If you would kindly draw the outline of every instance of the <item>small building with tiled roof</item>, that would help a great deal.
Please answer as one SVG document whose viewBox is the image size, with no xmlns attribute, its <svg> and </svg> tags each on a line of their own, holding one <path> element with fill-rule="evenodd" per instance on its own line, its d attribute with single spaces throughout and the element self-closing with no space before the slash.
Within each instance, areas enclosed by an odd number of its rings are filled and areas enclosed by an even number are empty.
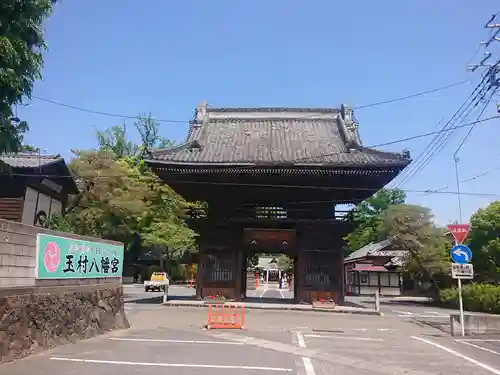
<svg viewBox="0 0 500 375">
<path fill-rule="evenodd" d="M 346 295 L 372 295 L 378 290 L 381 295 L 392 296 L 398 296 L 402 294 L 403 290 L 402 269 L 405 259 L 409 256 L 409 252 L 406 250 L 395 249 L 389 240 L 385 240 L 375 243 L 371 243 L 355 251 L 345 258 L 344 263 L 345 287 Z"/>
<path fill-rule="evenodd" d="M 42 221 L 53 213 L 62 214 L 70 194 L 78 194 L 79 191 L 64 159 L 57 155 L 43 155 L 36 153 L 5 153 L 0 155 L 0 218 L 30 225 L 40 225 Z"/>
</svg>

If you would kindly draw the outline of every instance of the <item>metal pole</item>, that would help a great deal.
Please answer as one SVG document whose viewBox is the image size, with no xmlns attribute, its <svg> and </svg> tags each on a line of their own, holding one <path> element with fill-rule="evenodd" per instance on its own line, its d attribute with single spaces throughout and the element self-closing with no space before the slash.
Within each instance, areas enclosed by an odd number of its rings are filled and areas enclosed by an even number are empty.
<svg viewBox="0 0 500 375">
<path fill-rule="evenodd" d="M 462 223 L 462 210 L 461 199 L 460 186 L 459 173 L 458 164 L 459 160 L 458 156 L 454 156 L 455 167 L 456 187 L 457 191 L 457 195 L 459 214 L 459 223 Z"/>
<path fill-rule="evenodd" d="M 380 299 L 379 290 L 376 290 L 375 293 L 375 310 L 378 314 L 380 311 Z"/>
<path fill-rule="evenodd" d="M 463 301 L 462 296 L 462 286 L 461 279 L 459 278 L 457 279 L 458 283 L 459 302 L 460 312 L 460 317 L 461 335 L 464 336 L 465 336 L 464 317 Z"/>
</svg>

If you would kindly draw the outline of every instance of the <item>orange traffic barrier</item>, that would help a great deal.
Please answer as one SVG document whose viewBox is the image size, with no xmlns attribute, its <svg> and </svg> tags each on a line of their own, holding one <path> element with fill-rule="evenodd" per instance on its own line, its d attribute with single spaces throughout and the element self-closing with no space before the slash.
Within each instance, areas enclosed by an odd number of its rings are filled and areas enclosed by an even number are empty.
<svg viewBox="0 0 500 375">
<path fill-rule="evenodd" d="M 243 329 L 244 325 L 244 305 L 220 304 L 209 304 L 208 307 L 208 314 L 206 328 L 209 329 Z"/>
</svg>

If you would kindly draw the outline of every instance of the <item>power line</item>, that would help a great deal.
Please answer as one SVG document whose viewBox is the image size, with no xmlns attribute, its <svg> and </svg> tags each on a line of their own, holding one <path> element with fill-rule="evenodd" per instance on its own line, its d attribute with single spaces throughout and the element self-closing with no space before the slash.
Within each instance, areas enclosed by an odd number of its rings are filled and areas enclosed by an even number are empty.
<svg viewBox="0 0 500 375">
<path fill-rule="evenodd" d="M 464 80 L 459 82 L 448 85 L 421 92 L 405 96 L 389 100 L 378 102 L 371 104 L 363 105 L 352 108 L 356 110 L 378 106 L 383 105 L 405 100 L 425 95 L 444 90 L 458 86 L 466 83 L 471 80 Z"/>
<path fill-rule="evenodd" d="M 353 109 L 357 110 L 388 104 L 413 98 L 430 94 L 436 92 L 452 88 L 469 82 L 469 80 L 464 80 L 455 83 L 412 94 L 396 98 L 355 107 Z M 137 119 L 138 116 L 127 115 L 114 113 L 105 111 L 101 111 L 68 104 L 62 102 L 33 95 L 31 98 L 44 102 L 63 107 L 83 112 L 105 116 L 118 118 L 133 119 Z M 189 123 L 189 120 L 156 119 L 154 120 L 161 123 Z M 308 115 L 310 116 L 298 117 L 301 118 L 313 118 L 317 115 Z"/>
<path fill-rule="evenodd" d="M 142 118 L 139 116 L 135 116 L 119 114 L 108 112 L 94 110 L 67 104 L 60 102 L 36 96 L 32 96 L 32 98 L 59 106 L 88 113 L 111 117 L 131 119 L 137 119 Z M 157 122 L 164 123 L 189 123 L 189 121 L 183 120 L 159 119 L 153 119 Z"/>
<path fill-rule="evenodd" d="M 486 74 L 481 81 L 460 107 L 453 115 L 449 121 L 444 124 L 440 131 L 429 143 L 424 150 L 407 170 L 403 174 L 399 176 L 400 181 L 395 187 L 400 187 L 407 183 L 430 162 L 435 155 L 440 152 L 453 133 L 458 128 L 452 125 L 454 125 L 458 119 L 462 118 L 462 121 L 467 118 L 469 113 L 477 104 L 477 102 L 479 95 L 485 95 L 487 92 L 483 92 L 486 86 Z"/>
<path fill-rule="evenodd" d="M 176 180 L 175 183 L 180 184 L 189 184 L 208 185 L 225 186 L 248 187 L 261 187 L 287 189 L 310 189 L 328 191 L 333 191 L 337 190 L 344 191 L 360 191 L 375 192 L 380 189 L 369 188 L 356 186 L 351 187 L 345 186 L 323 186 L 309 185 L 265 184 L 234 183 L 226 182 L 216 182 L 188 181 Z M 72 177 L 74 176 L 65 176 L 46 174 L 7 173 L 3 172 L 0 175 L 9 176 L 47 178 L 62 179 L 66 178 L 70 179 L 87 178 L 96 180 L 115 179 L 121 177 L 120 175 L 87 175 Z M 500 194 L 486 193 L 461 192 L 460 194 L 465 195 L 487 197 L 500 197 Z M 399 190 L 410 193 L 427 193 L 431 190 L 399 189 Z M 435 192 L 435 194 L 442 194 L 453 195 L 458 194 L 458 192 L 452 191 Z M 434 192 L 429 193 L 433 194 Z"/>
<path fill-rule="evenodd" d="M 429 143 L 423 151 L 414 162 L 412 166 L 404 172 L 402 178 L 400 177 L 400 182 L 396 185 L 399 187 L 407 183 L 418 173 L 429 164 L 435 154 L 439 152 L 450 138 L 455 129 L 453 126 L 460 117 L 466 118 L 471 105 L 476 101 L 484 88 L 485 77 L 483 80 L 469 96 L 464 102 L 459 109 L 455 112 L 450 120 L 441 127 L 443 131 L 436 135 Z M 444 132 L 448 129 L 453 129 L 450 131 Z"/>
<path fill-rule="evenodd" d="M 500 167 L 498 167 L 491 170 L 486 171 L 468 178 L 460 181 L 460 184 L 466 183 L 477 180 L 483 177 L 500 170 Z M 434 189 L 428 191 L 430 192 L 437 192 L 445 190 L 449 188 L 448 186 L 445 186 L 438 189 Z"/>
<path fill-rule="evenodd" d="M 500 115 L 497 115 L 467 123 L 462 124 L 450 127 L 446 129 L 441 129 L 437 131 L 434 131 L 420 134 L 395 140 L 363 147 L 363 148 L 367 149 L 371 149 L 386 146 L 392 145 L 409 141 L 426 137 L 434 135 L 438 135 L 444 133 L 452 132 L 458 129 L 472 126 L 477 124 L 482 123 L 496 119 L 500 119 Z M 331 153 L 326 153 L 313 156 L 294 159 L 292 162 L 296 163 L 297 162 L 303 161 L 341 154 L 345 152 L 335 152 Z"/>
<path fill-rule="evenodd" d="M 458 153 L 463 146 L 466 141 L 471 134 L 477 124 L 477 123 L 473 125 L 472 125 L 469 130 L 464 137 L 454 153 L 454 158 L 456 158 L 458 154 Z M 490 97 L 487 100 L 476 119 L 479 120 L 482 116 L 486 110 L 494 95 L 496 91 L 495 88 L 491 93 Z"/>
</svg>

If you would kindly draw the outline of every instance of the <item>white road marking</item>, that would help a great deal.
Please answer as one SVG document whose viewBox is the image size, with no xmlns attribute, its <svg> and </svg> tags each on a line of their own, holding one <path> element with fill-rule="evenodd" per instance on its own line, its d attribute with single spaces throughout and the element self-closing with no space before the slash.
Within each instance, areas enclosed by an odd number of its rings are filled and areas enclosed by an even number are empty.
<svg viewBox="0 0 500 375">
<path fill-rule="evenodd" d="M 457 341 L 463 344 L 471 346 L 484 351 L 489 352 L 493 354 L 500 355 L 500 352 L 496 351 L 486 348 L 483 347 L 466 341 Z"/>
<path fill-rule="evenodd" d="M 123 365 L 142 366 L 165 367 L 190 368 L 209 368 L 222 369 L 255 370 L 265 371 L 286 372 L 292 372 L 292 369 L 287 368 L 271 367 L 252 366 L 236 365 L 220 365 L 198 364 L 188 364 L 166 363 L 131 362 L 129 361 L 110 361 L 106 360 L 84 359 L 71 358 L 51 357 L 50 360 L 73 362 L 84 363 L 107 364 Z"/>
<path fill-rule="evenodd" d="M 500 370 L 492 367 L 460 353 L 454 350 L 434 342 L 420 337 L 415 336 L 411 336 L 411 338 L 415 339 L 438 348 L 465 360 L 494 374 L 500 375 Z"/>
<path fill-rule="evenodd" d="M 316 375 L 311 359 L 308 357 L 302 357 L 303 362 L 306 374 L 307 375 Z"/>
<path fill-rule="evenodd" d="M 383 339 L 379 338 L 374 338 L 358 337 L 350 336 L 330 335 L 322 335 L 308 334 L 303 336 L 306 336 L 304 337 L 317 338 L 333 338 L 350 340 L 367 341 L 384 341 Z"/>
<path fill-rule="evenodd" d="M 411 312 L 403 311 L 396 310 L 393 310 L 394 313 L 397 313 L 407 315 L 415 315 Z"/>
<path fill-rule="evenodd" d="M 266 286 L 263 291 L 259 297 L 259 298 L 263 298 L 264 294 L 268 291 L 268 289 Z"/>
<path fill-rule="evenodd" d="M 415 314 L 417 315 L 397 315 L 398 317 L 413 318 L 449 318 L 449 315 L 421 315 Z"/>
<path fill-rule="evenodd" d="M 428 314 L 440 315 L 441 316 L 445 314 L 442 312 L 430 311 L 426 311 L 423 313 Z"/>
<path fill-rule="evenodd" d="M 365 328 L 357 328 L 353 330 L 357 331 L 367 331 L 367 329 Z"/>
<path fill-rule="evenodd" d="M 279 289 L 279 293 L 280 293 L 282 299 L 284 299 L 285 298 L 283 293 L 281 289 Z"/>
<path fill-rule="evenodd" d="M 245 345 L 242 343 L 237 342 L 217 341 L 191 340 L 179 340 L 157 339 L 153 339 L 131 338 L 109 338 L 110 340 L 117 341 L 121 341 L 144 342 L 167 343 L 191 344 L 205 344 L 210 345 L 214 344 L 225 345 Z"/>
<path fill-rule="evenodd" d="M 306 346 L 304 338 L 304 335 L 300 332 L 296 332 L 298 343 L 299 347 L 305 348 Z"/>
<path fill-rule="evenodd" d="M 500 342 L 500 339 L 457 339 L 454 341 L 460 342 L 464 341 L 471 342 Z"/>
</svg>

